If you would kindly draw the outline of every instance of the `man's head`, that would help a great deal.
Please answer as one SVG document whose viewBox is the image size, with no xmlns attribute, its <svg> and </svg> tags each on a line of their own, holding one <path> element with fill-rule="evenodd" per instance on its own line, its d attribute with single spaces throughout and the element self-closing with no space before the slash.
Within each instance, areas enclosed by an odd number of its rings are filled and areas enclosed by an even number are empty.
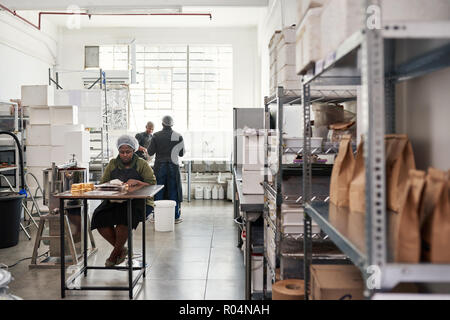
<svg viewBox="0 0 450 320">
<path fill-rule="evenodd" d="M 150 122 L 147 122 L 146 126 L 146 130 L 147 134 L 149 134 L 153 133 L 154 129 L 154 125 L 153 122 L 149 121 Z"/>
<path fill-rule="evenodd" d="M 173 123 L 173 118 L 171 116 L 167 115 L 163 117 L 162 122 L 163 127 L 172 127 L 174 122 Z"/>
<path fill-rule="evenodd" d="M 134 152 L 136 151 L 139 145 L 136 139 L 136 138 L 133 137 L 129 135 L 123 135 L 118 138 L 117 143 L 117 147 L 119 151 L 119 156 L 121 160 L 124 164 L 127 164 L 131 162 L 133 157 Z"/>
</svg>

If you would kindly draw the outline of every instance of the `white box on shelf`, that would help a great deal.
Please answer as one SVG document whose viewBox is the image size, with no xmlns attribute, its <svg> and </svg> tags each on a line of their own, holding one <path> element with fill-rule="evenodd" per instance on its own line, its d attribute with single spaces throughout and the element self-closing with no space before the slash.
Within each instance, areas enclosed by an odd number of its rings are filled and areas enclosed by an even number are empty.
<svg viewBox="0 0 450 320">
<path fill-rule="evenodd" d="M 50 130 L 50 125 L 46 124 L 42 124 L 44 125 L 31 125 L 27 128 L 26 132 L 27 132 L 26 144 L 29 145 L 51 145 Z"/>
<path fill-rule="evenodd" d="M 321 26 L 321 18 L 322 8 L 314 8 L 308 10 L 301 24 L 297 29 L 296 50 L 301 50 L 301 53 L 296 53 L 297 58 L 296 71 L 298 74 L 302 74 L 307 69 L 322 58 L 320 34 Z"/>
<path fill-rule="evenodd" d="M 276 78 L 278 83 L 282 83 L 286 81 L 295 81 L 300 83 L 300 76 L 297 75 L 296 70 L 296 66 L 294 65 L 286 65 L 278 71 Z"/>
<path fill-rule="evenodd" d="M 71 132 L 67 132 L 65 135 L 65 157 L 71 160 L 73 153 L 77 161 L 81 163 L 85 163 L 90 161 L 90 143 L 89 136 L 90 138 L 89 132 L 85 131 L 75 131 Z"/>
<path fill-rule="evenodd" d="M 102 111 L 98 109 L 90 108 L 79 108 L 79 123 L 84 125 L 87 128 L 101 128 L 103 123 L 102 118 Z"/>
<path fill-rule="evenodd" d="M 66 156 L 65 150 L 65 146 L 52 146 L 51 151 L 51 162 L 55 162 L 56 165 L 60 165 L 65 163 L 71 159 Z"/>
<path fill-rule="evenodd" d="M 357 31 L 362 29 L 364 24 L 363 0 L 340 0 L 338 1 L 329 1 L 323 9 L 321 17 L 321 44 L 322 58 L 325 59 L 328 55 L 336 50 L 342 42 L 348 38 Z"/>
<path fill-rule="evenodd" d="M 78 124 L 78 106 L 74 105 L 67 105 L 65 106 L 52 106 L 50 109 L 50 120 L 52 125 L 77 124 Z"/>
<path fill-rule="evenodd" d="M 381 3 L 383 21 L 427 21 L 450 20 L 450 1 L 446 0 L 427 0 L 426 3 L 422 0 L 382 0 Z"/>
<path fill-rule="evenodd" d="M 48 106 L 36 105 L 32 105 L 30 106 L 29 107 L 29 121 L 30 125 L 37 125 L 50 124 L 50 110 Z"/>
<path fill-rule="evenodd" d="M 264 170 L 247 170 L 243 169 L 242 174 L 242 190 L 243 194 L 254 195 L 259 195 L 264 194 L 264 190 L 262 184 L 264 181 Z"/>
<path fill-rule="evenodd" d="M 329 0 L 297 0 L 297 10 L 298 18 L 297 20 L 301 23 L 307 11 L 312 8 L 316 8 L 321 7 L 326 4 Z"/>
<path fill-rule="evenodd" d="M 290 106 L 286 104 L 283 108 L 283 137 L 302 137 L 304 133 L 303 117 L 303 105 L 294 105 Z"/>
<path fill-rule="evenodd" d="M 51 166 L 51 146 L 27 146 L 26 151 L 26 162 L 27 166 L 38 167 L 42 167 L 46 166 L 47 167 Z"/>
<path fill-rule="evenodd" d="M 302 86 L 300 81 L 295 81 L 289 80 L 291 81 L 278 81 L 278 86 L 280 86 L 284 88 L 285 89 L 283 90 L 292 91 L 293 94 L 300 95 L 302 91 Z"/>
<path fill-rule="evenodd" d="M 65 142 L 65 135 L 67 132 L 78 131 L 84 131 L 84 125 L 82 124 L 74 124 L 72 125 L 51 125 L 50 128 L 50 139 L 51 143 L 49 143 L 53 146 L 64 146 Z"/>
<path fill-rule="evenodd" d="M 251 259 L 252 257 L 252 278 L 251 276 L 252 282 L 252 292 L 261 292 L 263 289 L 263 278 L 264 280 L 263 271 L 263 257 L 262 255 L 258 255 L 252 254 Z"/>
<path fill-rule="evenodd" d="M 295 61 L 296 49 L 296 44 L 294 43 L 283 43 L 281 41 L 277 50 L 276 64 L 276 68 L 277 72 L 281 72 L 279 71 L 286 66 L 294 66 L 294 70 L 295 69 L 296 59 Z"/>
<path fill-rule="evenodd" d="M 279 43 L 295 43 L 295 30 L 296 28 L 294 24 L 293 26 L 289 26 L 282 29 L 280 33 L 280 35 L 277 39 L 276 46 L 280 47 Z"/>
<path fill-rule="evenodd" d="M 46 85 L 22 85 L 21 88 L 21 102 L 22 106 L 28 106 L 37 105 L 46 106 L 50 106 L 54 104 L 54 88 L 50 86 Z"/>
<path fill-rule="evenodd" d="M 298 138 L 294 137 L 283 137 L 284 145 L 288 148 L 303 148 L 304 144 L 303 137 Z M 311 148 L 313 149 L 317 148 L 321 149 L 323 140 L 323 138 L 319 137 L 312 137 L 311 140 Z"/>
</svg>

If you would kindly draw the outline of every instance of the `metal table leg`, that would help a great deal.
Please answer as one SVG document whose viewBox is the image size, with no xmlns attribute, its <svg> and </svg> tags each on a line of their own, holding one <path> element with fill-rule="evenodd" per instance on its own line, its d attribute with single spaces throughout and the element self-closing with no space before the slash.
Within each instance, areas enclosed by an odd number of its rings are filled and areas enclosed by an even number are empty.
<svg viewBox="0 0 450 320">
<path fill-rule="evenodd" d="M 132 214 L 131 216 L 132 210 L 132 202 L 129 198 L 129 200 L 127 200 L 127 206 L 128 228 L 128 265 L 129 295 L 129 299 L 133 299 L 132 273 L 133 269 L 132 268 L 132 254 L 133 250 L 132 241 Z"/>
<path fill-rule="evenodd" d="M 87 260 L 88 256 L 87 251 L 87 230 L 88 218 L 88 214 L 87 199 L 84 199 L 83 202 L 83 208 L 84 216 L 83 214 L 84 219 L 83 224 L 83 230 L 84 254 L 83 261 L 84 259 L 84 275 L 86 278 L 87 274 Z"/>
<path fill-rule="evenodd" d="M 61 284 L 60 282 L 61 288 L 61 298 L 65 298 L 65 255 L 64 257 L 65 251 L 64 244 L 65 240 L 64 219 L 64 200 L 60 199 L 59 213 L 60 217 L 60 264 L 61 280 L 60 278 Z"/>
<path fill-rule="evenodd" d="M 246 266 L 245 270 L 246 274 L 245 287 L 245 299 L 247 300 L 251 300 L 251 247 L 251 223 L 248 218 L 247 220 L 246 218 L 246 253 L 245 258 Z"/>
<path fill-rule="evenodd" d="M 143 263 L 142 267 L 144 268 L 143 276 L 145 279 L 146 275 L 146 248 L 145 241 L 146 239 L 145 234 L 146 230 L 145 232 L 146 211 L 146 200 L 144 200 L 144 211 L 143 216 L 142 235 L 142 263 Z"/>
<path fill-rule="evenodd" d="M 188 193 L 187 198 L 188 202 L 191 202 L 191 176 L 192 166 L 192 162 L 190 159 L 187 164 L 188 165 L 187 176 L 187 185 Z"/>
</svg>

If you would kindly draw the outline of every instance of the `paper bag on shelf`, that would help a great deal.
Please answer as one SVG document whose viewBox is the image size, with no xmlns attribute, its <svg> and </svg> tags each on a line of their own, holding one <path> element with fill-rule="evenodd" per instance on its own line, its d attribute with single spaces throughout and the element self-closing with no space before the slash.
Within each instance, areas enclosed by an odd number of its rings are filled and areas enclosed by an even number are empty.
<svg viewBox="0 0 450 320">
<path fill-rule="evenodd" d="M 398 213 L 400 209 L 401 194 L 408 179 L 408 175 L 409 171 L 415 169 L 415 165 L 414 156 L 411 144 L 408 139 L 407 135 L 385 135 L 386 179 L 387 209 Z M 352 181 L 350 185 L 349 201 L 350 211 L 365 212 L 365 163 L 363 151 L 364 149 L 364 143 L 362 140 L 358 148 L 355 163 L 355 167 Z"/>
<path fill-rule="evenodd" d="M 426 184 L 420 211 L 420 217 L 422 240 L 422 261 L 436 263 L 450 263 L 450 211 L 449 188 L 449 180 L 448 173 L 430 167 L 426 179 Z"/>
<path fill-rule="evenodd" d="M 364 143 L 361 139 L 361 142 L 358 146 L 355 160 L 354 164 L 354 168 L 351 182 L 349 186 L 349 205 L 350 211 L 355 212 L 365 212 L 365 167 L 363 149 L 364 151 Z"/>
<path fill-rule="evenodd" d="M 351 142 L 352 140 L 350 135 L 343 136 L 340 144 L 338 156 L 335 160 L 333 168 L 331 177 L 330 190 L 330 201 L 334 204 L 339 207 L 345 207 L 349 205 L 349 188 L 353 173 L 355 162 Z"/>
<path fill-rule="evenodd" d="M 402 263 L 420 263 L 421 244 L 419 212 L 423 193 L 425 185 L 425 180 L 426 174 L 424 171 L 410 170 L 408 180 L 403 198 L 401 209 L 398 216 L 398 221 L 394 236 L 394 241 L 395 245 L 394 250 L 394 256 L 395 262 Z"/>
<path fill-rule="evenodd" d="M 412 146 L 407 136 L 408 135 L 385 135 L 386 158 L 387 198 L 387 208 L 395 212 L 399 212 L 401 203 L 401 195 L 408 180 L 409 171 L 415 169 L 416 169 Z"/>
</svg>

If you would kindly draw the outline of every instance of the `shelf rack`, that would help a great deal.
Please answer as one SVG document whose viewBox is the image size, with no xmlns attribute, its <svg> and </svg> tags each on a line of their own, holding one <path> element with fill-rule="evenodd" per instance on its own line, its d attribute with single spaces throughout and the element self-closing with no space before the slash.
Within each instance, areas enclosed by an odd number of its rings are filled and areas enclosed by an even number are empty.
<svg viewBox="0 0 450 320">
<path fill-rule="evenodd" d="M 390 262 L 388 243 L 388 214 L 386 210 L 386 200 L 384 138 L 385 133 L 395 133 L 395 86 L 398 82 L 410 80 L 450 66 L 450 21 L 439 21 L 435 22 L 385 22 L 382 29 L 364 29 L 354 34 L 341 44 L 337 49 L 325 59 L 316 63 L 314 69 L 309 70 L 303 79 L 304 137 L 311 137 L 310 109 L 313 87 L 325 85 L 362 85 L 362 117 L 368 125 L 363 134 L 365 138 L 366 192 L 366 211 L 363 217 L 362 225 L 364 230 L 363 245 L 356 246 L 355 241 L 340 232 L 336 226 L 329 219 L 330 207 L 329 203 L 312 201 L 312 173 L 308 155 L 311 151 L 311 140 L 304 138 L 304 149 L 303 183 L 305 215 L 304 221 L 305 231 L 304 251 L 305 295 L 307 300 L 310 289 L 310 269 L 312 253 L 311 223 L 313 219 L 338 247 L 362 272 L 366 287 L 365 296 L 370 298 L 381 292 L 387 292 L 398 284 L 405 282 L 428 283 L 450 283 L 450 265 L 416 264 L 400 264 Z M 429 51 L 399 65 L 395 65 L 395 45 L 397 40 L 406 40 L 424 41 L 442 39 L 449 41 L 436 49 Z M 371 5 L 381 6 L 380 0 L 366 0 L 364 9 Z"/>
<path fill-rule="evenodd" d="M 265 110 L 265 141 L 264 145 L 265 159 L 264 166 L 265 170 L 264 187 L 265 202 L 264 207 L 265 238 L 266 243 L 263 261 L 264 293 L 266 297 L 267 283 L 267 273 L 269 272 L 273 283 L 275 279 L 275 270 L 279 260 L 281 264 L 281 258 L 304 259 L 304 252 L 301 246 L 302 235 L 295 235 L 299 247 L 293 251 L 286 252 L 285 245 L 294 235 L 284 234 L 281 230 L 281 210 L 283 202 L 301 205 L 302 199 L 302 192 L 294 187 L 302 182 L 300 177 L 303 173 L 303 163 L 293 163 L 289 164 L 283 163 L 283 155 L 286 151 L 293 152 L 284 148 L 283 131 L 283 106 L 288 105 L 302 105 L 303 96 L 291 95 L 292 91 L 287 91 L 282 87 L 278 87 L 274 96 L 264 98 Z M 340 103 L 356 99 L 357 89 L 353 83 L 343 87 L 331 86 L 326 84 L 313 90 L 313 96 L 315 101 Z M 314 254 L 314 263 L 349 263 L 342 254 L 325 254 Z M 268 229 L 269 227 L 275 236 L 275 266 L 270 265 L 267 249 Z M 269 151 L 276 151 L 278 156 L 276 163 L 276 171 L 273 175 L 273 186 L 269 181 Z M 331 164 L 313 164 L 314 172 L 320 176 L 331 177 Z M 271 127 L 270 120 L 270 107 L 275 103 L 276 122 L 276 130 Z M 269 215 L 269 198 L 276 204 L 276 218 L 274 222 Z M 277 139 L 277 146 L 269 145 L 269 135 L 276 135 Z M 283 178 L 294 178 L 295 183 L 289 186 L 289 181 Z M 301 154 L 303 149 L 299 149 L 297 154 Z M 320 235 L 314 236 L 320 241 Z M 283 269 L 280 273 L 283 279 Z"/>
</svg>

